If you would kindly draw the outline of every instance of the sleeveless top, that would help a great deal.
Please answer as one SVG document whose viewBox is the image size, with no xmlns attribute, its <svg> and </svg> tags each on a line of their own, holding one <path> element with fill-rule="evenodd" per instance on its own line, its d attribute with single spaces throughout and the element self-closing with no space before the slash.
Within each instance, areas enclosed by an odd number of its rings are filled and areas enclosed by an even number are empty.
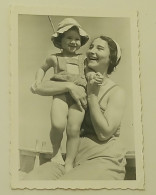
<svg viewBox="0 0 156 195">
<path fill-rule="evenodd" d="M 78 54 L 78 58 L 77 59 L 73 58 L 66 58 L 62 56 L 58 53 L 59 54 L 55 54 L 57 59 L 57 66 L 55 72 L 56 72 L 50 80 L 56 81 L 71 82 L 72 82 L 77 85 L 84 87 L 86 87 L 86 83 L 87 84 L 84 72 L 84 58 L 82 54 Z M 67 72 L 67 64 L 70 64 L 74 66 L 78 66 L 79 70 L 79 74 L 72 74 Z"/>
<path fill-rule="evenodd" d="M 81 128 L 80 136 L 83 137 L 97 137 L 96 133 L 95 132 L 91 119 L 89 109 L 88 107 L 85 113 L 85 115 Z M 102 95 L 102 96 L 99 101 L 99 105 L 102 113 L 106 112 L 105 111 L 104 109 L 101 105 L 101 103 L 105 95 L 111 90 L 118 85 L 116 85 L 116 84 L 112 86 Z M 120 133 L 120 126 L 119 126 L 114 133 L 111 138 L 114 137 L 119 137 Z"/>
</svg>

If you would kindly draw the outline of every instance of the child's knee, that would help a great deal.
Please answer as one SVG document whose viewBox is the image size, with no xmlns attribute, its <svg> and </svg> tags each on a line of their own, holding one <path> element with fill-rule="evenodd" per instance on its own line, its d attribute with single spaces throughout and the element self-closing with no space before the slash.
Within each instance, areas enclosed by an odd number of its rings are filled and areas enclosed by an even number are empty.
<svg viewBox="0 0 156 195">
<path fill-rule="evenodd" d="M 75 137 L 79 136 L 80 132 L 80 127 L 75 125 L 71 126 L 68 126 L 67 129 L 67 136 L 71 137 Z"/>
<path fill-rule="evenodd" d="M 53 121 L 52 124 L 52 130 L 55 129 L 57 131 L 63 132 L 64 131 L 66 126 L 66 122 L 61 121 L 63 122 L 59 121 Z"/>
</svg>

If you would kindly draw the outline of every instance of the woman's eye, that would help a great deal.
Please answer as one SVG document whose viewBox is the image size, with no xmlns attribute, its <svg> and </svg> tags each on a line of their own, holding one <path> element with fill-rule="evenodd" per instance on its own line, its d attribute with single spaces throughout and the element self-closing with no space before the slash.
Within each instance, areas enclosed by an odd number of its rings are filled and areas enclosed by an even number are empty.
<svg viewBox="0 0 156 195">
<path fill-rule="evenodd" d="M 104 50 L 104 48 L 102 47 L 98 47 L 98 50 Z"/>
</svg>

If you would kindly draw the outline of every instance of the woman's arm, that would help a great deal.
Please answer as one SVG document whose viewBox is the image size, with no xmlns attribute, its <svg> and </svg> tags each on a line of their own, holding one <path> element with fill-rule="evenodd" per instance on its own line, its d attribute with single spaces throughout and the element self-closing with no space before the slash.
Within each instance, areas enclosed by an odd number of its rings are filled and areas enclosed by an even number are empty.
<svg viewBox="0 0 156 195">
<path fill-rule="evenodd" d="M 103 113 L 102 113 L 98 102 L 98 98 L 96 93 L 89 93 L 88 98 L 88 102 L 90 113 L 91 118 L 93 126 L 99 140 L 103 141 L 109 139 L 115 131 L 116 131 L 120 124 L 124 109 L 125 105 L 125 95 L 123 90 L 118 87 L 119 88 L 114 89 L 114 92 L 112 93 L 108 99 L 108 102 L 107 107 L 103 115 Z"/>
<path fill-rule="evenodd" d="M 75 85 L 74 83 L 68 82 L 49 81 L 48 81 L 44 81 L 40 83 L 39 83 L 33 91 L 33 93 L 44 96 L 52 96 L 62 94 L 67 92 L 71 93 L 70 94 L 76 102 L 80 108 L 80 110 L 83 110 L 82 106 L 83 107 L 85 108 L 87 104 L 86 95 L 85 89 L 83 87 Z"/>
<path fill-rule="evenodd" d="M 36 75 L 36 79 L 34 83 L 31 87 L 31 89 L 32 93 L 44 96 L 50 96 L 62 94 L 68 92 L 69 92 L 80 108 L 80 110 L 83 110 L 83 106 L 85 108 L 87 104 L 86 95 L 85 89 L 83 87 L 75 85 L 74 83 L 68 82 L 49 81 L 43 81 L 42 83 L 42 80 L 47 70 L 52 67 L 55 69 L 57 65 L 57 59 L 55 55 L 52 55 L 47 58 L 45 63 L 38 71 Z"/>
<path fill-rule="evenodd" d="M 35 80 L 35 85 L 37 85 L 42 82 L 43 79 L 46 73 L 42 68 L 39 68 L 37 72 L 36 71 Z"/>
<path fill-rule="evenodd" d="M 36 85 L 33 89 L 34 89 L 34 93 L 42 96 L 50 96 L 62 94 L 68 92 L 69 92 L 69 91 L 71 87 L 69 82 L 62 82 L 54 81 L 46 80 L 48 81 L 44 81 Z"/>
</svg>

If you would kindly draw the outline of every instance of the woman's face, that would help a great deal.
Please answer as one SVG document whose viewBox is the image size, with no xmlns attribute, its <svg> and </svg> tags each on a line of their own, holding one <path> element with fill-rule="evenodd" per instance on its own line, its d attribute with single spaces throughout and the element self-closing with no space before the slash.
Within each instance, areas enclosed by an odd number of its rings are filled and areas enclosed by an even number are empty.
<svg viewBox="0 0 156 195">
<path fill-rule="evenodd" d="M 102 38 L 98 38 L 94 40 L 91 44 L 88 51 L 87 50 L 87 55 L 88 67 L 89 67 L 95 71 L 95 72 L 99 72 L 104 73 L 104 71 L 107 71 L 109 64 L 110 58 L 109 60 L 110 52 L 109 47 L 107 42 L 106 41 L 101 39 Z"/>
</svg>

